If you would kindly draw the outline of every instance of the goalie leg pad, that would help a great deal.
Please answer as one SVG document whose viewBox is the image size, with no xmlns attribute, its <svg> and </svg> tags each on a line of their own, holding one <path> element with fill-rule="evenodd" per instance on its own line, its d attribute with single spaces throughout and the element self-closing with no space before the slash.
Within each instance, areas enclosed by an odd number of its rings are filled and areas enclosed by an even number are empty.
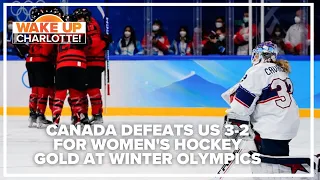
<svg viewBox="0 0 320 180">
<path fill-rule="evenodd" d="M 299 178 L 287 177 L 273 177 L 265 178 L 257 177 L 254 179 L 261 180 L 267 180 L 265 179 L 272 180 L 290 180 L 294 179 L 298 180 L 303 179 L 315 180 L 319 180 L 318 173 L 318 167 L 319 159 L 316 157 L 310 161 L 310 158 L 291 157 L 287 156 L 276 156 L 278 157 L 260 154 L 261 163 L 257 165 L 251 164 L 251 170 L 253 174 L 309 174 L 311 171 L 310 167 L 310 163 L 314 163 L 315 171 L 314 170 L 315 175 L 314 178 L 309 178 L 303 177 Z M 253 153 L 252 151 L 249 153 Z"/>
</svg>

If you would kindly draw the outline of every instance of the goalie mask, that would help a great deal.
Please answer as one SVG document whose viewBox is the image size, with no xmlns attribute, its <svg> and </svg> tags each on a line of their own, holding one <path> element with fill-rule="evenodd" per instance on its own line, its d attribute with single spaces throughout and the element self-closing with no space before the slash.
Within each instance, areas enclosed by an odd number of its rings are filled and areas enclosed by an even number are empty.
<svg viewBox="0 0 320 180">
<path fill-rule="evenodd" d="M 262 63 L 275 62 L 277 58 L 278 52 L 277 45 L 271 42 L 271 41 L 267 41 L 260 44 L 254 49 L 253 50 L 251 59 L 252 65 L 256 65 L 262 62 Z"/>
</svg>

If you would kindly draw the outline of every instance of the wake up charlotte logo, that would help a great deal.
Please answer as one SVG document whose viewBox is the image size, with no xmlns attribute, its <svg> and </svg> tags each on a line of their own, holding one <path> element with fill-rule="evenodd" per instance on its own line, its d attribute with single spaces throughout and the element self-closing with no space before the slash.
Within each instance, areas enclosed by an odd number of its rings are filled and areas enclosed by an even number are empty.
<svg viewBox="0 0 320 180">
<path fill-rule="evenodd" d="M 57 44 L 63 43 L 82 44 L 86 44 L 86 22 L 65 22 L 59 17 L 55 15 L 50 14 L 46 14 L 41 16 L 34 21 L 36 22 L 13 22 L 13 44 L 34 44 L 38 43 Z"/>
</svg>

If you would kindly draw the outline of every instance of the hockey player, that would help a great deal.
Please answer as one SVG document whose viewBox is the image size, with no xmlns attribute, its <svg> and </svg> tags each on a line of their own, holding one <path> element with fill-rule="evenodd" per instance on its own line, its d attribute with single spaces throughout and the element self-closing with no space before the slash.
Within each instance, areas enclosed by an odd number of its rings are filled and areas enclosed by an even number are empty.
<svg viewBox="0 0 320 180">
<path fill-rule="evenodd" d="M 85 84 L 86 74 L 86 66 L 87 68 L 86 57 L 84 51 L 84 46 L 86 45 L 80 44 L 64 43 L 57 45 L 56 73 L 55 83 L 56 89 L 54 100 L 53 109 L 53 124 L 58 125 L 60 121 L 60 118 L 64 102 L 68 91 L 73 105 L 71 106 L 72 114 L 74 117 L 73 125 L 78 125 L 84 117 L 84 109 L 83 105 L 81 101 L 84 95 L 83 91 L 84 92 L 86 88 Z M 72 17 L 70 20 L 71 21 L 75 20 Z"/>
<path fill-rule="evenodd" d="M 105 55 L 105 51 L 109 43 L 109 39 L 107 35 L 101 36 L 101 31 L 99 25 L 95 19 L 91 17 L 91 13 L 88 9 L 84 8 L 80 8 L 75 10 L 73 14 L 77 19 L 78 21 L 83 22 L 87 22 L 87 27 L 88 45 L 85 49 L 86 58 L 87 62 L 87 88 L 86 92 L 90 99 L 92 110 L 92 119 L 88 122 L 91 124 L 99 124 L 103 123 L 102 113 L 103 111 L 102 96 L 100 91 L 101 87 L 101 74 L 105 69 L 106 62 Z M 83 101 L 84 103 L 88 103 L 87 96 Z"/>
<path fill-rule="evenodd" d="M 310 162 L 313 163 L 313 159 L 305 158 L 289 158 L 289 143 L 297 134 L 299 126 L 299 110 L 297 105 L 293 96 L 294 86 L 289 76 L 290 68 L 288 61 L 282 60 L 277 60 L 277 46 L 271 42 L 267 41 L 258 45 L 253 51 L 251 61 L 253 66 L 247 70 L 245 75 L 239 83 L 221 95 L 230 105 L 225 118 L 226 124 L 232 124 L 235 129 L 238 129 L 241 124 L 251 125 L 255 134 L 254 143 L 262 161 L 259 165 L 252 165 L 252 170 L 254 174 L 279 173 L 286 173 L 284 174 L 295 173 L 298 171 L 303 173 L 310 172 Z M 294 171 L 290 171 L 295 168 L 299 168 Z"/>
<path fill-rule="evenodd" d="M 52 73 L 52 80 L 49 87 L 49 106 L 52 112 L 53 112 L 53 104 L 55 91 L 55 87 L 54 80 L 56 68 L 55 67 L 56 62 L 57 48 L 55 48 L 53 52 L 52 51 L 50 58 L 51 56 L 52 62 L 52 71 L 49 72 Z M 56 7 L 45 7 L 44 10 L 45 13 L 48 14 L 53 14 L 63 19 L 64 15 L 63 11 L 60 8 Z"/>
<path fill-rule="evenodd" d="M 253 51 L 251 60 L 253 65 L 246 73 L 244 77 L 231 94 L 235 96 L 230 104 L 231 108 L 227 110 L 227 121 L 232 123 L 233 121 L 248 124 L 249 122 L 253 125 L 253 129 L 261 138 L 255 142 L 260 152 L 267 155 L 278 156 L 289 156 L 289 142 L 296 136 L 299 126 L 299 114 L 298 107 L 293 97 L 293 85 L 288 75 L 290 71 L 289 63 L 284 60 L 276 60 L 277 56 L 277 46 L 271 42 L 267 41 L 257 46 Z M 223 99 L 227 99 L 225 95 Z"/>
<path fill-rule="evenodd" d="M 49 73 L 52 69 L 52 64 L 50 56 L 53 50 L 54 45 L 50 44 L 39 43 L 41 44 L 30 44 L 29 48 L 29 52 L 26 61 L 26 67 L 28 72 L 29 82 L 31 89 L 31 93 L 29 99 L 29 108 L 30 110 L 29 125 L 30 128 L 33 124 L 33 123 L 37 122 L 37 127 L 39 127 L 43 124 L 48 124 L 51 122 L 45 119 L 45 114 L 49 90 L 49 87 L 53 79 L 53 74 Z M 34 8 L 31 12 L 31 20 L 34 21 L 39 17 L 44 14 L 43 10 L 38 8 Z"/>
</svg>

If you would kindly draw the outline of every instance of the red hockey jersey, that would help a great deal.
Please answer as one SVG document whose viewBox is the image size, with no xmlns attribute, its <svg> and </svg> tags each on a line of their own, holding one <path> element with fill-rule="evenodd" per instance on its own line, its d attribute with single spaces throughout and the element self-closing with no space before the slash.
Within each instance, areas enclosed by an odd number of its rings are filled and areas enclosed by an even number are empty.
<svg viewBox="0 0 320 180">
<path fill-rule="evenodd" d="M 85 52 L 87 61 L 87 66 L 94 66 L 105 67 L 105 53 L 106 43 L 101 38 L 101 31 L 99 25 L 95 19 L 93 18 L 92 17 L 90 21 L 87 25 L 87 42 L 88 46 L 85 48 Z"/>
<path fill-rule="evenodd" d="M 54 48 L 54 45 L 52 44 L 42 44 L 38 43 L 40 44 L 30 44 L 29 47 L 28 55 L 26 59 L 26 62 L 50 62 L 52 60 L 51 56 L 50 56 Z"/>
<path fill-rule="evenodd" d="M 58 48 L 56 63 L 56 69 L 58 69 L 62 67 L 73 67 L 86 68 L 87 66 L 85 53 L 82 47 L 77 46 L 79 45 L 69 44 L 59 44 L 57 48 Z"/>
</svg>

